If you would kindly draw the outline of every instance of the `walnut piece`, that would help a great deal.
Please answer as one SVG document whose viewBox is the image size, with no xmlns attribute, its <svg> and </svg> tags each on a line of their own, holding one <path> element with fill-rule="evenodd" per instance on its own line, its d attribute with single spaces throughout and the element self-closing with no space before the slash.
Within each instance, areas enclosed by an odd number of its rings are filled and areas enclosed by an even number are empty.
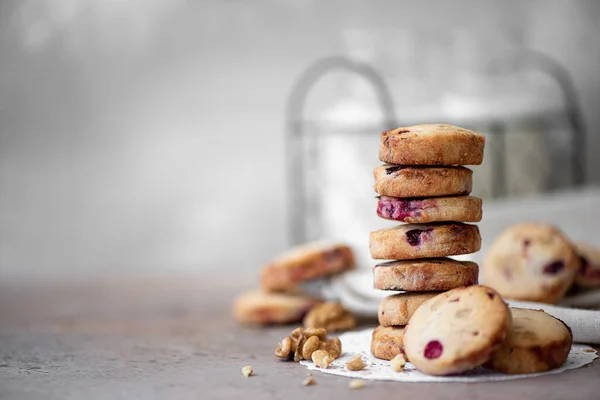
<svg viewBox="0 0 600 400">
<path fill-rule="evenodd" d="M 252 366 L 248 365 L 242 367 L 242 374 L 246 377 L 248 377 L 252 375 L 253 374 L 253 370 Z"/>
<path fill-rule="evenodd" d="M 356 320 L 354 315 L 338 302 L 326 302 L 313 307 L 311 310 L 306 316 L 303 322 L 305 327 L 310 328 L 323 328 L 328 332 L 348 330 L 355 328 L 356 324 Z"/>
<path fill-rule="evenodd" d="M 305 359 L 310 359 L 314 351 L 318 350 L 320 342 L 320 338 L 316 336 L 312 336 L 308 338 L 304 344 L 302 351 L 302 357 Z"/>
<path fill-rule="evenodd" d="M 358 354 L 346 362 L 346 368 L 349 370 L 354 371 L 358 371 L 364 369 L 366 366 L 360 354 Z"/>
<path fill-rule="evenodd" d="M 402 372 L 406 363 L 406 359 L 405 358 L 402 354 L 397 354 L 391 361 L 391 365 L 392 369 L 396 372 Z"/>
<path fill-rule="evenodd" d="M 360 389 L 364 388 L 366 385 L 364 381 L 365 380 L 356 379 L 352 379 L 349 384 L 349 388 L 353 390 Z"/>
<path fill-rule="evenodd" d="M 279 358 L 288 359 L 293 359 L 297 362 L 305 359 L 307 360 L 312 359 L 312 355 L 315 351 L 320 350 L 324 351 L 332 361 L 341 355 L 341 341 L 337 338 L 326 339 L 326 330 L 321 328 L 296 328 L 290 335 L 286 337 L 279 343 L 278 347 L 275 351 L 275 356 Z"/>
<path fill-rule="evenodd" d="M 326 341 L 321 341 L 319 346 L 319 350 L 323 350 L 330 354 L 333 359 L 337 359 L 341 354 L 342 350 L 341 341 L 336 337 L 328 339 L 324 340 Z"/>
<path fill-rule="evenodd" d="M 326 369 L 335 358 L 332 357 L 327 351 L 321 350 L 315 350 L 317 351 L 313 352 L 311 357 L 316 367 L 322 368 Z"/>
<path fill-rule="evenodd" d="M 288 358 L 292 350 L 292 341 L 290 337 L 288 336 L 283 339 L 280 343 L 278 347 L 275 352 L 275 356 L 279 358 Z"/>
</svg>

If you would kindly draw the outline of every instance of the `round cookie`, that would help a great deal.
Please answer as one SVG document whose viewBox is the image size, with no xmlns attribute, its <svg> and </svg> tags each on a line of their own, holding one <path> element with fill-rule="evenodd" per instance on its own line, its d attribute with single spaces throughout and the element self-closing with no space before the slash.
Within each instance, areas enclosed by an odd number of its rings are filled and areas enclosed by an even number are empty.
<svg viewBox="0 0 600 400">
<path fill-rule="evenodd" d="M 407 325 L 411 317 L 421 304 L 438 295 L 438 292 L 424 292 L 420 293 L 417 292 L 413 293 L 402 293 L 386 297 L 380 303 L 378 309 L 378 318 L 379 324 L 385 327 L 403 325 Z"/>
<path fill-rule="evenodd" d="M 392 220 L 409 223 L 424 223 L 444 221 L 467 222 L 479 222 L 482 217 L 482 200 L 476 197 L 468 196 L 439 197 L 420 199 L 404 199 L 393 197 L 382 196 L 378 199 L 377 208 L 377 215 L 382 218 Z"/>
<path fill-rule="evenodd" d="M 267 293 L 260 290 L 255 290 L 244 293 L 236 298 L 233 303 L 233 313 L 236 320 L 241 323 L 262 325 L 295 323 L 301 321 L 302 319 L 312 307 L 321 302 L 319 299 L 309 297 L 295 294 L 271 293 Z"/>
<path fill-rule="evenodd" d="M 460 287 L 478 284 L 478 266 L 475 262 L 453 260 L 448 258 L 432 258 L 426 259 L 393 261 L 376 265 L 373 269 L 374 288 L 381 290 L 412 291 L 437 291 L 448 290 Z"/>
<path fill-rule="evenodd" d="M 397 354 L 404 354 L 403 341 L 405 328 L 401 326 L 395 327 L 389 327 L 379 326 L 374 329 L 372 336 L 371 352 L 375 358 L 386 360 L 392 360 Z"/>
<path fill-rule="evenodd" d="M 267 291 L 286 291 L 293 290 L 301 283 L 316 278 L 334 275 L 354 267 L 355 261 L 352 250 L 347 246 L 342 244 L 315 242 L 296 247 L 291 249 L 263 267 L 261 274 L 261 287 Z"/>
<path fill-rule="evenodd" d="M 512 328 L 507 338 L 484 366 L 493 370 L 509 374 L 520 374 L 544 372 L 561 366 L 567 359 L 572 343 L 572 334 L 570 328 L 561 321 L 546 313 L 542 310 L 536 310 L 517 308 L 511 308 L 512 320 Z"/>
<path fill-rule="evenodd" d="M 575 246 L 580 258 L 580 266 L 575 279 L 576 286 L 582 289 L 600 288 L 600 249 L 589 245 L 585 243 L 577 243 Z"/>
<path fill-rule="evenodd" d="M 530 223 L 523 223 L 514 225 L 506 230 L 495 240 L 487 254 L 482 266 L 482 279 L 485 284 L 494 288 L 504 297 L 510 299 L 556 304 L 561 300 L 574 281 L 575 276 L 580 266 L 580 262 L 572 246 L 558 229 L 550 225 Z"/>
<path fill-rule="evenodd" d="M 441 294 L 421 305 L 414 314 L 406 328 L 404 339 L 404 350 L 413 365 L 422 372 L 433 375 L 444 375 L 465 372 L 483 364 L 490 359 L 494 351 L 498 349 L 511 330 L 511 315 L 507 306 L 497 292 L 485 286 L 476 285 L 465 288 L 458 288 Z"/>
<path fill-rule="evenodd" d="M 470 193 L 472 189 L 472 171 L 468 168 L 460 167 L 403 166 L 387 164 L 375 168 L 373 172 L 375 180 L 374 191 L 381 195 L 401 198 L 443 196 L 452 195 L 465 195 Z"/>
<path fill-rule="evenodd" d="M 370 233 L 370 251 L 373 259 L 401 260 L 436 257 L 442 257 L 473 253 L 479 250 L 481 246 L 481 237 L 477 226 L 459 223 L 442 222 L 444 223 L 416 224 L 409 224 L 378 230 Z"/>
<path fill-rule="evenodd" d="M 443 124 L 426 124 L 392 129 L 381 134 L 379 157 L 381 161 L 392 164 L 407 165 L 480 165 L 483 160 L 485 141 L 485 137 L 478 133 L 459 127 Z"/>
</svg>

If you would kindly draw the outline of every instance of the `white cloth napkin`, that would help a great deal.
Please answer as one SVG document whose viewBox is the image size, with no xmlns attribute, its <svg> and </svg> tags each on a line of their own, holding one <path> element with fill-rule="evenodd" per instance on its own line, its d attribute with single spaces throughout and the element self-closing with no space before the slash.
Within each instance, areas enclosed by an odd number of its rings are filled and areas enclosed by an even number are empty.
<svg viewBox="0 0 600 400">
<path fill-rule="evenodd" d="M 372 286 L 372 273 L 368 270 L 357 270 L 325 281 L 316 281 L 305 287 L 307 291 L 321 296 L 328 300 L 337 300 L 357 315 L 373 317 L 377 315 L 379 301 L 395 292 L 375 290 Z M 514 301 L 508 301 L 509 306 L 534 309 L 541 309 L 566 323 L 572 329 L 574 342 L 581 343 L 600 344 L 600 311 L 572 308 L 572 306 L 587 307 L 596 307 L 600 305 L 600 291 L 595 291 L 586 294 L 568 298 L 558 306 L 554 306 L 541 303 Z"/>
</svg>

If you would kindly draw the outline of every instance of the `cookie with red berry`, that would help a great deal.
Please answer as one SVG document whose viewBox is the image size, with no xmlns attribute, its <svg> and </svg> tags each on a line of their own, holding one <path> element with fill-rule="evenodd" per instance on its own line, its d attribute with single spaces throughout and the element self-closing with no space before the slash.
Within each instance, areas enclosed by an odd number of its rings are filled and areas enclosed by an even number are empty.
<svg viewBox="0 0 600 400">
<path fill-rule="evenodd" d="M 441 223 L 417 224 L 407 224 L 375 231 L 370 233 L 370 251 L 373 259 L 401 260 L 436 257 L 443 257 L 473 253 L 479 250 L 481 246 L 481 237 L 477 226 L 463 223 L 439 222 Z"/>
<path fill-rule="evenodd" d="M 445 375 L 466 372 L 489 361 L 495 351 L 499 349 L 512 327 L 511 314 L 507 305 L 495 290 L 481 285 L 475 285 L 465 288 L 458 288 L 441 294 L 426 302 L 417 309 L 406 328 L 403 341 L 404 349 L 409 360 L 419 370 L 430 375 Z"/>
<path fill-rule="evenodd" d="M 504 297 L 509 299 L 556 304 L 562 299 L 571 286 L 580 267 L 581 263 L 572 245 L 558 228 L 551 225 L 536 223 L 521 223 L 512 226 L 505 230 L 495 241 L 490 248 L 482 265 L 482 281 L 496 290 Z"/>
</svg>

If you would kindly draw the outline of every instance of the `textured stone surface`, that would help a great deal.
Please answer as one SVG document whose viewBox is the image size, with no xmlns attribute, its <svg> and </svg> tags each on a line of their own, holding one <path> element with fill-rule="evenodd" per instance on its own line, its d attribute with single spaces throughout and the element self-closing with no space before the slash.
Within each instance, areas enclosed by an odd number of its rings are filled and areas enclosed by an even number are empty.
<svg viewBox="0 0 600 400">
<path fill-rule="evenodd" d="M 290 327 L 261 329 L 238 327 L 230 316 L 231 298 L 255 279 L 239 276 L 239 285 L 228 282 L 223 278 L 187 277 L 99 282 L 89 285 L 54 287 L 0 285 L 0 399 L 174 399 L 229 399 L 233 398 L 304 399 L 314 395 L 323 398 L 364 398 L 367 394 L 379 398 L 401 393 L 403 398 L 466 398 L 493 399 L 520 398 L 538 399 L 569 398 L 595 399 L 600 393 L 600 364 L 596 361 L 592 366 L 554 376 L 506 382 L 475 384 L 403 384 L 391 382 L 367 382 L 367 388 L 358 392 L 348 390 L 348 379 L 315 373 L 316 386 L 301 386 L 308 370 L 298 364 L 276 360 L 272 354 L 279 340 L 290 332 Z M 256 374 L 248 379 L 241 374 L 241 367 L 250 364 Z"/>
</svg>

